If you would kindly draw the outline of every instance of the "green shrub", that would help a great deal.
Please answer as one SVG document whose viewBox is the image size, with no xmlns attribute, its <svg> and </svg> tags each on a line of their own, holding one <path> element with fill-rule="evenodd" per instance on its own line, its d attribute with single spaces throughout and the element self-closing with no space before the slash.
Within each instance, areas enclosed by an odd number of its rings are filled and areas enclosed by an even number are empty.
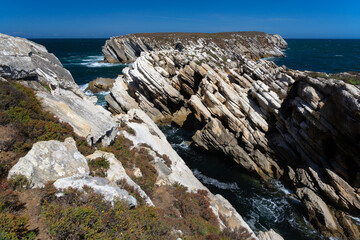
<svg viewBox="0 0 360 240">
<path fill-rule="evenodd" d="M 35 239 L 36 235 L 36 231 L 28 229 L 28 223 L 29 219 L 25 216 L 18 216 L 17 212 L 24 208 L 24 204 L 22 204 L 19 200 L 18 194 L 10 189 L 9 185 L 5 183 L 0 185 L 1 192 L 0 190 L 0 239 L 7 239 L 11 240 L 20 239 Z"/>
<path fill-rule="evenodd" d="M 13 81 L 8 82 L 0 82 L 0 126 L 2 126 L 12 130 L 11 141 L 4 142 L 2 148 L 9 152 L 15 153 L 15 156 L 11 158 L 2 158 L 0 165 L 0 177 L 3 178 L 7 176 L 9 170 L 18 158 L 24 156 L 31 148 L 34 143 L 39 141 L 56 140 L 63 141 L 70 136 L 74 137 L 79 147 L 79 151 L 86 155 L 94 151 L 87 143 L 85 139 L 79 137 L 74 133 L 72 128 L 69 124 L 61 122 L 49 112 L 43 110 L 39 101 L 36 97 L 33 90 L 25 87 Z"/>
<path fill-rule="evenodd" d="M 133 143 L 128 139 L 121 135 L 119 135 L 111 146 L 106 147 L 102 147 L 101 150 L 113 153 L 117 159 L 121 161 L 121 162 L 125 168 L 131 169 L 135 166 L 141 170 L 143 177 L 139 178 L 135 178 L 133 179 L 151 198 L 153 191 L 154 185 L 156 181 L 158 175 L 156 169 L 152 166 L 151 161 L 153 161 L 153 157 L 149 154 L 146 148 L 135 149 L 135 148 L 131 149 Z"/>
<path fill-rule="evenodd" d="M 26 176 L 20 175 L 14 175 L 16 176 L 12 176 L 8 181 L 10 186 L 12 190 L 16 190 L 20 191 L 24 189 L 28 189 L 30 187 L 31 183 L 27 178 Z"/>
<path fill-rule="evenodd" d="M 110 164 L 109 163 L 105 158 L 101 157 L 93 160 L 89 160 L 88 163 L 90 170 L 90 174 L 91 176 L 106 177 L 106 173 L 109 168 Z"/>
</svg>

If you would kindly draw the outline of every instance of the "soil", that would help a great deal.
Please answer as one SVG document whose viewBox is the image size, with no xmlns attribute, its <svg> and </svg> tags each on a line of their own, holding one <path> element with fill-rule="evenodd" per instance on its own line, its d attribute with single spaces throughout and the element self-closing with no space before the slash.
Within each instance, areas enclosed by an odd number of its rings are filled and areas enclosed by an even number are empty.
<svg viewBox="0 0 360 240">
<path fill-rule="evenodd" d="M 29 229 L 35 229 L 39 232 L 36 238 L 38 240 L 45 240 L 50 239 L 49 235 L 48 235 L 46 226 L 42 219 L 40 217 L 41 211 L 42 209 L 41 204 L 41 200 L 43 193 L 43 191 L 39 189 L 27 189 L 29 190 L 24 190 L 19 196 L 21 202 L 25 203 L 25 208 L 22 210 L 21 215 L 27 215 L 29 218 Z"/>
</svg>

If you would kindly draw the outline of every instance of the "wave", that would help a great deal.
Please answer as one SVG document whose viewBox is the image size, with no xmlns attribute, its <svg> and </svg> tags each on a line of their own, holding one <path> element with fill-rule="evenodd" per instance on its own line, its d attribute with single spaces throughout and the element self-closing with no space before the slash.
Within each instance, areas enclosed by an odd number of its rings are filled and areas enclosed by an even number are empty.
<svg viewBox="0 0 360 240">
<path fill-rule="evenodd" d="M 173 148 L 190 149 L 189 148 L 188 144 L 184 141 L 180 142 L 182 143 L 175 143 L 171 144 Z"/>
<path fill-rule="evenodd" d="M 193 172 L 193 173 L 195 176 L 196 177 L 205 184 L 212 185 L 220 189 L 229 190 L 239 190 L 239 188 L 237 184 L 235 183 L 225 183 L 213 178 L 203 175 L 198 169 L 194 169 Z"/>
<path fill-rule="evenodd" d="M 98 62 L 94 62 L 86 61 L 88 62 L 78 63 L 81 65 L 92 68 L 105 67 L 112 67 L 119 66 L 119 64 L 107 63 Z"/>
<path fill-rule="evenodd" d="M 343 55 L 335 55 L 335 57 L 343 57 Z"/>
<path fill-rule="evenodd" d="M 286 188 L 281 182 L 277 180 L 275 180 L 271 181 L 271 182 L 275 188 L 279 190 L 284 193 L 284 194 L 289 195 L 293 193 L 295 193 L 291 190 Z"/>
<path fill-rule="evenodd" d="M 104 57 L 101 55 L 95 55 L 93 56 L 71 56 L 62 58 L 63 61 L 65 66 L 73 65 L 82 66 L 93 68 L 110 67 L 121 66 L 125 66 L 121 64 L 116 64 L 100 62 L 104 60 Z"/>
<path fill-rule="evenodd" d="M 349 215 L 347 215 L 355 221 L 356 225 L 360 226 L 360 218 Z"/>
</svg>

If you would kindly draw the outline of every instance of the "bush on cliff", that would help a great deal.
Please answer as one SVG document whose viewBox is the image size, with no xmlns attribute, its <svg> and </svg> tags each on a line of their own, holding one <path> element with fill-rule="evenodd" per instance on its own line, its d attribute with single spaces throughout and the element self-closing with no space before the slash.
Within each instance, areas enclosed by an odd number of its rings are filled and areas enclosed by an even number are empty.
<svg viewBox="0 0 360 240">
<path fill-rule="evenodd" d="M 0 170 L 0 178 L 6 177 L 9 170 L 16 162 L 17 159 L 25 155 L 31 148 L 34 143 L 39 141 L 56 140 L 63 141 L 70 136 L 74 137 L 78 145 L 79 151 L 87 155 L 94 151 L 87 144 L 85 139 L 77 136 L 73 131 L 72 127 L 68 124 L 61 122 L 49 112 L 43 110 L 39 101 L 36 97 L 33 90 L 25 87 L 15 82 L 11 81 L 9 82 L 0 82 L 0 133 L 3 135 L 0 141 Z"/>
<path fill-rule="evenodd" d="M 0 239 L 8 240 L 23 239 L 35 239 L 36 235 L 36 231 L 28 229 L 28 222 L 29 220 L 27 216 L 19 216 L 18 213 L 23 207 L 23 204 L 19 200 L 18 194 L 10 189 L 9 185 L 2 183 L 0 187 L 2 190 L 0 193 Z"/>
</svg>

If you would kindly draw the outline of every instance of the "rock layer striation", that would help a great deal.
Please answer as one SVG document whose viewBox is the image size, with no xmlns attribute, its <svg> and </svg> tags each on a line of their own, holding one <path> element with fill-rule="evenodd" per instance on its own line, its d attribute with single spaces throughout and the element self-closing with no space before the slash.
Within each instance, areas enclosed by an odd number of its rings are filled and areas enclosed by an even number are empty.
<svg viewBox="0 0 360 240">
<path fill-rule="evenodd" d="M 316 77 L 308 73 L 289 69 L 259 58 L 267 56 L 281 56 L 280 49 L 287 47 L 282 38 L 276 35 L 262 35 L 262 42 L 267 42 L 266 49 L 256 34 L 246 39 L 250 47 L 242 52 L 233 38 L 240 40 L 233 35 L 219 40 L 210 39 L 188 35 L 180 41 L 176 36 L 169 33 L 164 35 L 133 35 L 113 38 L 107 41 L 103 50 L 105 58 L 111 62 L 110 54 L 118 62 L 135 61 L 116 80 L 110 94 L 106 96 L 108 107 L 114 113 L 127 112 L 134 108 L 140 108 L 158 123 L 171 123 L 194 130 L 193 146 L 222 154 L 233 160 L 249 172 L 266 180 L 273 178 L 287 180 L 297 191 L 297 196 L 305 203 L 310 221 L 314 213 L 325 221 L 311 222 L 325 235 L 353 239 L 354 231 L 338 217 L 341 227 L 336 223 L 336 216 L 343 212 L 359 217 L 360 211 L 360 137 L 360 90 L 356 87 L 339 80 Z M 110 47 L 114 50 L 111 54 L 105 51 Z"/>
</svg>

